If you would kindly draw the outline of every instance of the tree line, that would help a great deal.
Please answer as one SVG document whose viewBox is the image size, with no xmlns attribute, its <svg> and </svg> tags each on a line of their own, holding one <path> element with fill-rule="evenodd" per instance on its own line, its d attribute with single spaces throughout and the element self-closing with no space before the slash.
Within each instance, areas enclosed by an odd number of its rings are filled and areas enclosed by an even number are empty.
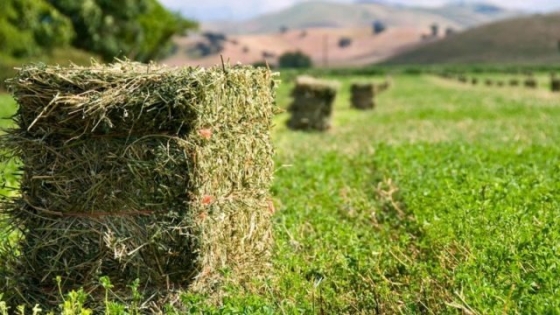
<svg viewBox="0 0 560 315">
<path fill-rule="evenodd" d="M 71 46 L 98 55 L 105 61 L 112 61 L 115 57 L 126 58 L 144 62 L 160 58 L 170 53 L 173 48 L 171 37 L 197 27 L 197 23 L 183 18 L 179 14 L 168 11 L 156 0 L 0 0 L 0 55 L 16 59 L 38 56 L 50 52 L 56 47 L 64 47 Z"/>
</svg>

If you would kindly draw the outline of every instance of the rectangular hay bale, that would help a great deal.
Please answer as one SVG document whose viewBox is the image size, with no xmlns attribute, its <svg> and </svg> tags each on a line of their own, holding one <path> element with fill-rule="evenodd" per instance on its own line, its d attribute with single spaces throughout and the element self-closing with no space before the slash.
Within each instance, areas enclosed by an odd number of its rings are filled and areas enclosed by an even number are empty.
<svg viewBox="0 0 560 315">
<path fill-rule="evenodd" d="M 551 80 L 551 91 L 554 92 L 560 92 L 560 79 L 555 77 L 552 77 Z"/>
<path fill-rule="evenodd" d="M 321 80 L 312 77 L 304 76 L 296 77 L 296 84 L 292 92 L 293 101 L 288 108 L 291 116 L 287 123 L 288 128 L 296 130 L 312 130 L 323 131 L 328 130 L 331 126 L 331 118 L 334 100 L 337 94 L 338 86 L 336 82 Z"/>
<path fill-rule="evenodd" d="M 351 95 L 351 104 L 353 108 L 365 110 L 368 109 L 373 109 L 375 106 L 376 86 L 372 83 L 359 83 L 357 82 L 352 84 L 350 89 Z"/>
<path fill-rule="evenodd" d="M 145 297 L 155 294 L 163 298 L 173 290 L 190 288 L 203 293 L 214 293 L 224 282 L 224 271 L 229 270 L 229 281 L 243 283 L 262 274 L 268 268 L 272 243 L 270 187 L 273 174 L 273 148 L 270 140 L 276 83 L 269 69 L 247 67 L 179 68 L 123 62 L 110 65 L 94 64 L 90 67 L 28 65 L 7 85 L 20 106 L 15 118 L 17 127 L 1 137 L 0 143 L 5 152 L 12 152 L 4 159 L 18 159 L 23 166 L 19 194 L 4 204 L 1 210 L 8 218 L 8 224 L 20 234 L 17 246 L 20 255 L 7 258 L 10 265 L 5 288 L 13 292 L 15 301 L 51 303 L 60 299 L 54 278 L 60 275 L 62 288 L 68 290 L 83 287 L 94 294 L 100 290 L 99 276 L 109 276 L 117 292 L 129 293 L 128 285 L 138 278 Z"/>
</svg>

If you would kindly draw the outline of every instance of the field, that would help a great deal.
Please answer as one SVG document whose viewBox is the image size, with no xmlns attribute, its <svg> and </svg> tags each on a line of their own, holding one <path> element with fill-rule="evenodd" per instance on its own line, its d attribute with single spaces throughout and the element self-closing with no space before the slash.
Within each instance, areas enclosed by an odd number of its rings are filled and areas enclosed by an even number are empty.
<svg viewBox="0 0 560 315">
<path fill-rule="evenodd" d="M 276 148 L 276 172 L 273 190 L 276 208 L 274 220 L 276 243 L 274 265 L 267 282 L 253 284 L 254 290 L 230 287 L 220 307 L 208 305 L 204 297 L 187 294 L 180 296 L 187 311 L 227 314 L 380 314 L 458 314 L 560 314 L 560 291 L 557 280 L 560 276 L 560 177 L 560 94 L 555 95 L 545 89 L 546 74 L 540 75 L 541 87 L 537 90 L 472 86 L 428 75 L 401 75 L 393 76 L 393 87 L 378 98 L 378 106 L 374 111 L 359 112 L 349 108 L 349 84 L 356 76 L 329 77 L 344 83 L 336 101 L 333 128 L 326 134 L 293 132 L 285 129 L 286 114 L 278 115 L 273 137 Z M 286 77 L 278 93 L 278 105 L 288 106 L 291 81 Z M 8 96 L 0 96 L 2 115 L 7 115 L 15 108 Z"/>
</svg>

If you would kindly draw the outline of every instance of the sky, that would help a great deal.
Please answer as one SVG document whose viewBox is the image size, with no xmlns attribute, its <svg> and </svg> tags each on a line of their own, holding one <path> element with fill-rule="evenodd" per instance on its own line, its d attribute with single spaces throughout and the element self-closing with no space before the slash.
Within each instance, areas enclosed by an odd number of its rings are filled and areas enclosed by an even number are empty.
<svg viewBox="0 0 560 315">
<path fill-rule="evenodd" d="M 247 19 L 262 14 L 279 10 L 301 2 L 310 0 L 204 0 L 200 1 L 178 0 L 159 0 L 162 4 L 172 10 L 181 12 L 185 17 L 194 19 L 199 21 L 222 20 L 240 20 Z M 543 12 L 560 8 L 560 0 L 476 0 L 468 1 L 466 2 L 480 2 L 496 4 L 503 7 Z M 384 0 L 384 2 L 414 6 L 436 6 L 451 2 L 462 2 L 459 0 Z M 355 2 L 355 0 L 329 0 L 336 2 L 348 3 Z"/>
</svg>

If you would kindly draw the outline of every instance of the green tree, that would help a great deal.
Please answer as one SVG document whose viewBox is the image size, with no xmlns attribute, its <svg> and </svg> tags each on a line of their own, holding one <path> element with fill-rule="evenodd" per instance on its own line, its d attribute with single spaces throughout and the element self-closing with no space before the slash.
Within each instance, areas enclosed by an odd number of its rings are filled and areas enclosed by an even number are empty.
<svg viewBox="0 0 560 315">
<path fill-rule="evenodd" d="M 31 56 L 43 53 L 51 50 L 52 48 L 69 44 L 74 35 L 71 21 L 48 3 L 42 0 L 0 0 L 0 54 L 5 56 L 19 58 Z"/>
<path fill-rule="evenodd" d="M 115 57 L 128 57 L 135 60 L 146 61 L 159 57 L 169 50 L 171 37 L 175 34 L 181 33 L 190 28 L 196 27 L 196 23 L 185 20 L 179 16 L 164 9 L 157 0 L 85 0 L 81 1 L 73 0 L 49 0 L 47 1 L 71 19 L 76 35 L 72 44 L 76 47 L 99 54 L 105 61 L 111 61 Z"/>
<path fill-rule="evenodd" d="M 287 52 L 283 54 L 279 57 L 278 64 L 279 68 L 310 68 L 312 65 L 312 61 L 310 57 L 299 51 L 294 52 Z"/>
<path fill-rule="evenodd" d="M 172 14 L 168 11 L 156 0 L 149 0 L 146 12 L 139 17 L 139 20 L 142 30 L 138 47 L 137 52 L 133 51 L 129 54 L 129 58 L 139 60 L 145 61 L 157 59 L 169 54 L 173 50 L 173 45 L 170 39 L 175 35 L 184 33 L 187 30 L 197 28 L 197 24 L 192 21 L 184 19 L 179 14 Z"/>
</svg>

